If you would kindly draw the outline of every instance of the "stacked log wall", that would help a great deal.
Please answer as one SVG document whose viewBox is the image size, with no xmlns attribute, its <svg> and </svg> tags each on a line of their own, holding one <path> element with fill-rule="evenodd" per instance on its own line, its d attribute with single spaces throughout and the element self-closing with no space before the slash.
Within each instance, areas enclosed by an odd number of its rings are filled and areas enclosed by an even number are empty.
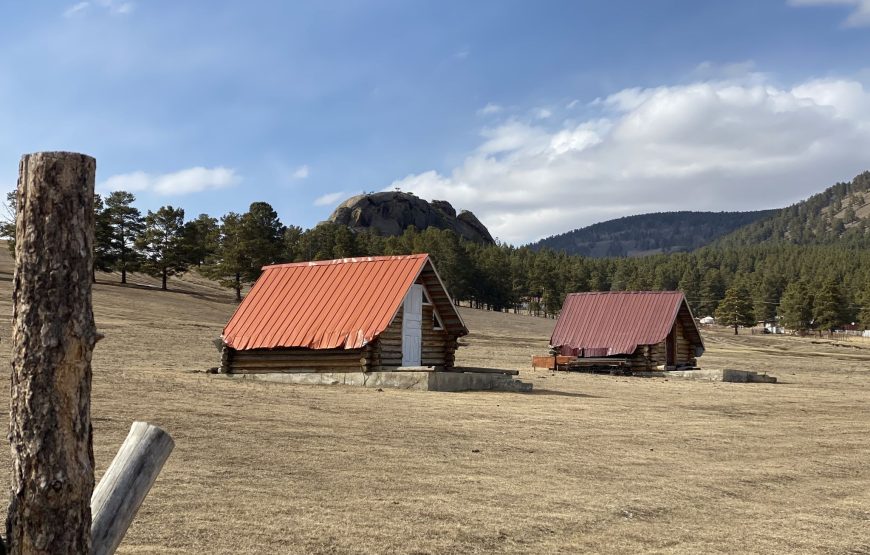
<svg viewBox="0 0 870 555">
<path fill-rule="evenodd" d="M 684 364 L 696 365 L 696 359 L 694 353 L 694 348 L 686 334 L 684 325 L 682 321 L 677 320 L 676 325 L 676 361 L 677 365 Z"/>
<path fill-rule="evenodd" d="M 228 349 L 228 356 L 227 367 L 231 373 L 271 373 L 294 372 L 357 372 L 368 369 L 371 364 L 372 349 L 368 346 L 361 349 L 328 349 L 318 350 L 297 348 L 289 349 L 266 349 L 234 350 Z"/>
<path fill-rule="evenodd" d="M 456 337 L 443 330 L 434 329 L 433 322 L 433 305 L 424 303 L 422 314 L 421 365 L 448 368 L 452 368 L 455 360 Z M 402 330 L 403 310 L 400 308 L 394 320 L 380 336 L 373 349 L 372 368 L 379 367 L 383 369 L 402 366 Z"/>
<path fill-rule="evenodd" d="M 655 345 L 643 346 L 639 346 L 632 357 L 632 365 L 636 366 L 644 364 L 649 361 L 647 365 L 650 369 L 667 364 L 667 339 Z M 692 364 L 693 366 L 696 362 L 694 354 L 694 349 L 686 333 L 682 322 L 677 320 L 673 331 L 676 335 L 675 365 Z"/>
<path fill-rule="evenodd" d="M 667 349 L 666 340 L 650 347 L 651 354 L 650 357 L 651 367 L 665 365 L 667 361 Z"/>
</svg>

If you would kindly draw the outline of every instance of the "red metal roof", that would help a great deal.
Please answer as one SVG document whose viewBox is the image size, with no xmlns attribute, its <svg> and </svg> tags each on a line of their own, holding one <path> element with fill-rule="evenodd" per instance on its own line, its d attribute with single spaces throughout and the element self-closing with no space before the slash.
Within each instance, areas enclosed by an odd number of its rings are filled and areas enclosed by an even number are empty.
<svg viewBox="0 0 870 555">
<path fill-rule="evenodd" d="M 225 327 L 222 337 L 227 346 L 238 350 L 266 348 L 299 347 L 316 349 L 361 348 L 386 329 L 399 309 L 409 288 L 418 278 L 426 265 L 431 263 L 427 254 L 401 256 L 366 257 L 265 266 L 262 274 Z"/>
<path fill-rule="evenodd" d="M 677 317 L 682 314 L 687 331 L 694 335 L 691 330 L 697 330 L 682 291 L 659 291 L 655 292 L 604 292 L 574 293 L 567 296 L 550 341 L 550 345 L 561 347 L 563 352 L 582 349 L 596 356 L 610 356 L 634 353 L 639 345 L 650 345 L 660 343 L 666 339 Z M 703 347 L 698 331 L 697 342 Z"/>
</svg>

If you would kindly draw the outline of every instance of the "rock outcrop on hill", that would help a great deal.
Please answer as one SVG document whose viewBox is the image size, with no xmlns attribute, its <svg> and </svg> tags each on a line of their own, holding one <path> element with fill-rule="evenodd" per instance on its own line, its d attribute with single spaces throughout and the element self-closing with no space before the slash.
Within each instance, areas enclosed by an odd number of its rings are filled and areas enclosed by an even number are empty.
<svg viewBox="0 0 870 555">
<path fill-rule="evenodd" d="M 427 201 L 405 192 L 382 192 L 354 196 L 338 206 L 329 218 L 331 222 L 347 226 L 356 231 L 376 229 L 381 235 L 394 236 L 401 235 L 408 227 L 413 226 L 420 230 L 430 227 L 452 230 L 463 238 L 482 243 L 493 244 L 494 240 L 485 226 L 469 211 L 462 210 L 457 214 L 454 208 L 449 202 L 442 200 Z"/>
</svg>

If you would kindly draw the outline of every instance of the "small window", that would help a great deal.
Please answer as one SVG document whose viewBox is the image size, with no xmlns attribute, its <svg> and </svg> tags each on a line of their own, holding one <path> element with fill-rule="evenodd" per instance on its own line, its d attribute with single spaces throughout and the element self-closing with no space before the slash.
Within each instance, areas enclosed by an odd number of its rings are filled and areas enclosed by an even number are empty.
<svg viewBox="0 0 870 555">
<path fill-rule="evenodd" d="M 423 288 L 423 306 L 432 306 L 432 330 L 443 330 L 444 328 L 443 324 L 441 320 L 425 286 Z"/>
<path fill-rule="evenodd" d="M 432 322 L 434 331 L 435 330 L 443 330 L 443 325 L 439 317 L 437 312 L 433 309 L 433 322 Z"/>
</svg>

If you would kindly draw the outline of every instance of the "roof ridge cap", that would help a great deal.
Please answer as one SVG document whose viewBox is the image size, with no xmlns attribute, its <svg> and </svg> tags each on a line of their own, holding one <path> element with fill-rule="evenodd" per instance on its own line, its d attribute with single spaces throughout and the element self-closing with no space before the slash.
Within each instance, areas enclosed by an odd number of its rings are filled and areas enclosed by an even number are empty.
<svg viewBox="0 0 870 555">
<path fill-rule="evenodd" d="M 430 258 L 428 253 L 414 253 L 416 254 L 399 255 L 364 256 L 315 261 L 306 261 L 266 265 L 262 267 L 262 270 L 289 267 L 305 267 L 334 265 L 369 262 L 381 262 L 393 260 Z"/>
</svg>

